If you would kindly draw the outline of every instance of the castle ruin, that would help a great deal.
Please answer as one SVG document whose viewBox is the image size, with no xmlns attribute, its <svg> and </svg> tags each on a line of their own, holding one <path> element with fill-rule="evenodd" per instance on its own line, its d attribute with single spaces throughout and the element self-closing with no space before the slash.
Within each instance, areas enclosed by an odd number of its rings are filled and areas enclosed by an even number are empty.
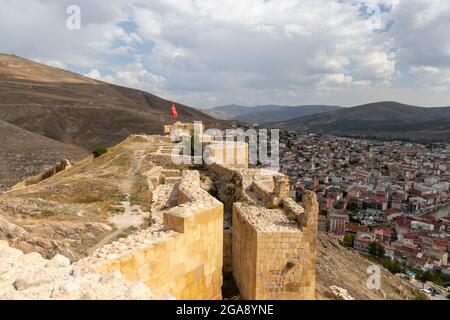
<svg viewBox="0 0 450 320">
<path fill-rule="evenodd" d="M 250 300 L 269 299 L 289 299 L 294 300 L 315 299 L 315 279 L 318 206 L 315 194 L 311 192 L 303 194 L 303 208 L 291 199 L 289 179 L 278 172 L 249 168 L 247 164 L 228 162 L 230 152 L 248 160 L 248 146 L 241 142 L 231 143 L 215 142 L 209 137 L 204 137 L 203 142 L 209 149 L 209 155 L 214 163 L 187 167 L 170 165 L 177 146 L 169 134 L 161 137 L 149 155 L 155 166 L 144 174 L 155 204 L 152 210 L 150 227 L 100 248 L 74 264 L 83 274 L 119 274 L 130 284 L 145 284 L 155 297 L 169 296 L 182 300 L 223 299 L 224 274 L 232 274 L 241 298 Z M 211 181 L 214 192 L 208 192 L 202 185 L 204 179 Z M 194 126 L 189 124 L 176 125 L 194 132 Z M 165 126 L 165 133 L 170 134 L 175 126 Z"/>
</svg>

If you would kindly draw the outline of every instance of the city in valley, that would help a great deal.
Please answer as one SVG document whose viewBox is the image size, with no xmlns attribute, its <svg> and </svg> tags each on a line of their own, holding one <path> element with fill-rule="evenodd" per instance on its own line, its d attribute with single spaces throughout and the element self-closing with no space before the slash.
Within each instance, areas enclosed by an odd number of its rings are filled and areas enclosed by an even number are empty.
<svg viewBox="0 0 450 320">
<path fill-rule="evenodd" d="M 327 135 L 302 135 L 291 131 L 281 133 L 281 171 L 291 178 L 293 197 L 300 201 L 303 190 L 313 190 L 317 193 L 320 211 L 318 229 L 342 241 L 345 246 L 352 247 L 364 255 L 370 256 L 394 272 L 399 273 L 432 297 L 443 295 L 442 290 L 422 283 L 426 281 L 443 286 L 450 282 L 450 267 L 448 267 L 448 252 L 450 237 L 450 144 L 424 144 L 396 141 L 373 140 L 339 137 Z M 425 280 L 419 283 L 416 279 Z"/>
</svg>

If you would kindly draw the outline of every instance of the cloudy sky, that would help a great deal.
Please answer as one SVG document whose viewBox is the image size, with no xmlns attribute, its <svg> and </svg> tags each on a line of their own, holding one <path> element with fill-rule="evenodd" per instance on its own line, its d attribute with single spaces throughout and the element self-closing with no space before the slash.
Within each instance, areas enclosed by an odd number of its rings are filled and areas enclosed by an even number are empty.
<svg viewBox="0 0 450 320">
<path fill-rule="evenodd" d="M 70 70 L 105 81 L 137 88 L 196 107 L 208 107 L 232 103 L 248 105 L 263 104 L 329 104 L 347 106 L 382 100 L 391 100 L 423 106 L 450 106 L 450 1 L 446 0 L 156 0 L 13 0 L 0 0 L 0 52 L 14 54 Z M 81 11 L 81 29 L 71 29 L 66 26 L 76 21 L 66 10 L 71 5 L 77 5 Z"/>
</svg>

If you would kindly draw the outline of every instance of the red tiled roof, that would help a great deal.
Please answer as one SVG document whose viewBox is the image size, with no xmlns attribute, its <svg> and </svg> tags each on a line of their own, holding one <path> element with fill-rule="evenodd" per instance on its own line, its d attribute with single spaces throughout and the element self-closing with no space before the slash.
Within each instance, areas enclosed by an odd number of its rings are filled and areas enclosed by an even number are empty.
<svg viewBox="0 0 450 320">
<path fill-rule="evenodd" d="M 406 233 L 402 235 L 405 239 L 412 239 L 412 240 L 420 238 L 418 236 L 412 233 Z"/>
<path fill-rule="evenodd" d="M 400 227 L 410 227 L 411 225 L 411 220 L 407 219 L 403 219 L 405 218 L 401 219 L 396 219 L 394 220 L 396 224 Z"/>
<path fill-rule="evenodd" d="M 354 240 L 357 241 L 367 243 L 371 243 L 375 240 L 365 238 L 363 237 L 358 237 Z"/>
</svg>

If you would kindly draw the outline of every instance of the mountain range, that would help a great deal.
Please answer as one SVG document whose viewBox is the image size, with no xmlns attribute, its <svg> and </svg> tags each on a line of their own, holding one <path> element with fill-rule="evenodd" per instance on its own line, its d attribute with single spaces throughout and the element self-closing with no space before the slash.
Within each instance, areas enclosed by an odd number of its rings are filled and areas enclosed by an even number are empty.
<svg viewBox="0 0 450 320">
<path fill-rule="evenodd" d="M 338 110 L 342 108 L 336 106 L 320 105 L 285 106 L 283 105 L 261 105 L 249 107 L 238 105 L 226 105 L 224 106 L 220 106 L 204 111 L 207 113 L 217 118 L 229 120 L 237 120 L 245 122 L 262 124 L 277 121 L 284 121 L 304 116 Z"/>
<path fill-rule="evenodd" d="M 305 116 L 285 121 L 273 122 L 269 124 L 270 127 L 297 131 L 305 133 L 330 134 L 345 136 L 358 136 L 408 140 L 426 142 L 450 142 L 450 107 L 429 108 L 407 105 L 395 102 L 388 101 L 367 104 L 314 115 Z"/>
</svg>

